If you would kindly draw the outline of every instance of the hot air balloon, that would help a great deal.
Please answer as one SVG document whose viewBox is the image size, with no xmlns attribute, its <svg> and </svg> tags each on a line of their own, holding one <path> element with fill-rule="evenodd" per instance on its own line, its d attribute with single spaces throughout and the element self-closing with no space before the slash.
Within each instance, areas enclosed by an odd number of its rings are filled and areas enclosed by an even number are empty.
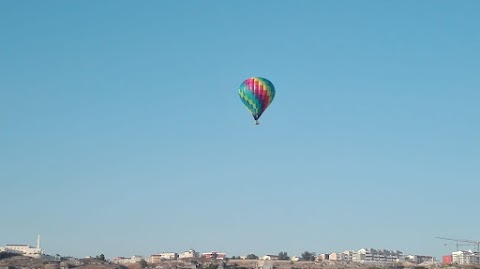
<svg viewBox="0 0 480 269">
<path fill-rule="evenodd" d="M 252 77 L 247 79 L 240 85 L 239 90 L 239 94 L 240 98 L 246 107 L 252 115 L 255 121 L 255 125 L 259 124 L 259 119 L 269 105 L 270 105 L 274 98 L 275 94 L 275 89 L 273 84 L 268 80 L 264 78 L 258 77 Z"/>
</svg>

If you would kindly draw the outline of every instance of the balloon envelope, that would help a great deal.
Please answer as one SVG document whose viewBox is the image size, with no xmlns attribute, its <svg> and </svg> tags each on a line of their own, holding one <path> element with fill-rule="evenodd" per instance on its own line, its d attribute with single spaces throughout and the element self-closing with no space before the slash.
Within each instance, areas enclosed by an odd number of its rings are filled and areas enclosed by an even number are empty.
<svg viewBox="0 0 480 269">
<path fill-rule="evenodd" d="M 273 101 L 275 94 L 275 89 L 273 84 L 267 79 L 259 77 L 252 77 L 247 79 L 240 85 L 239 90 L 239 95 L 242 101 L 246 107 L 251 113 L 255 120 L 258 120 L 262 114 L 271 103 Z"/>
</svg>

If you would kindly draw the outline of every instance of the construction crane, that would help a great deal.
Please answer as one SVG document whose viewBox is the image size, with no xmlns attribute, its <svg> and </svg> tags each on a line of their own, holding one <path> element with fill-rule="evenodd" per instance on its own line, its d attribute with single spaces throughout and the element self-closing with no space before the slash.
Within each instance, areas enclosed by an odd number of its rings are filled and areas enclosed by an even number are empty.
<svg viewBox="0 0 480 269">
<path fill-rule="evenodd" d="M 439 237 L 435 237 L 439 239 L 446 240 L 455 241 L 455 244 L 458 252 L 459 248 L 459 246 L 470 246 L 475 245 L 477 249 L 477 252 L 480 252 L 480 241 L 464 239 L 458 239 Z M 463 243 L 465 244 L 460 244 Z"/>
</svg>

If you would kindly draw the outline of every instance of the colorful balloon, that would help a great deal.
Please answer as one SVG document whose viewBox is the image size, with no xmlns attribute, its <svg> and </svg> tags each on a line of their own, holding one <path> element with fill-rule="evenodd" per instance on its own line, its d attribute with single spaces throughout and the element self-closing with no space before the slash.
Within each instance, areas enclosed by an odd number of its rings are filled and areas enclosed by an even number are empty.
<svg viewBox="0 0 480 269">
<path fill-rule="evenodd" d="M 240 85 L 239 90 L 239 94 L 240 98 L 244 104 L 250 112 L 255 120 L 255 124 L 258 125 L 259 124 L 258 120 L 263 113 L 273 100 L 275 95 L 275 89 L 273 84 L 268 80 L 264 78 L 258 77 L 252 77 L 247 79 Z"/>
</svg>

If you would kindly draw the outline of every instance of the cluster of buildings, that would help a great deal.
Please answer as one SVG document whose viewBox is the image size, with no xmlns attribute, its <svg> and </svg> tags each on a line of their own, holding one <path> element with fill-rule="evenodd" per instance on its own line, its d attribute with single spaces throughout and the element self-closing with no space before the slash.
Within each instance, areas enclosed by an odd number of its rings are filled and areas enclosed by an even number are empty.
<svg viewBox="0 0 480 269">
<path fill-rule="evenodd" d="M 126 257 L 118 257 L 113 260 L 114 263 L 122 264 L 126 264 L 139 262 L 143 260 L 150 263 L 158 263 L 163 261 L 176 260 L 181 259 L 179 260 L 198 259 L 205 259 L 212 260 L 210 259 L 219 260 L 224 260 L 226 257 L 226 253 L 218 252 L 215 251 L 202 253 L 197 252 L 192 249 L 182 253 L 170 252 L 164 252 L 151 255 L 150 257 L 146 259 L 141 256 L 133 256 L 128 258 Z"/>
<path fill-rule="evenodd" d="M 459 264 L 463 265 L 470 264 L 480 264 L 480 252 L 475 252 L 471 250 L 461 250 L 453 252 L 452 251 L 451 255 L 446 255 L 442 257 L 442 262 L 445 264 Z"/>
<path fill-rule="evenodd" d="M 404 255 L 404 253 L 398 250 L 394 251 L 382 249 L 363 248 L 356 251 L 347 250 L 343 252 L 326 254 L 321 254 L 316 257 L 316 261 L 323 261 L 327 260 L 334 261 L 347 261 L 367 263 L 385 263 L 406 262 L 410 262 L 418 264 L 423 263 L 435 263 L 435 258 L 431 256 L 413 255 Z M 182 253 L 170 252 L 165 252 L 151 255 L 150 257 L 146 259 L 141 256 L 133 256 L 129 258 L 121 257 L 114 258 L 114 262 L 120 264 L 135 263 L 143 260 L 150 263 L 158 263 L 163 261 L 191 259 L 209 259 L 222 260 L 226 258 L 226 254 L 221 252 L 212 252 L 200 253 L 193 250 L 189 250 Z M 279 260 L 281 258 L 277 255 L 265 255 L 258 260 L 267 261 Z M 292 261 L 302 260 L 298 257 L 294 256 L 289 258 Z M 247 256 L 241 256 L 240 259 L 247 259 Z"/>
<path fill-rule="evenodd" d="M 341 261 L 367 263 L 395 263 L 408 262 L 416 264 L 423 264 L 436 263 L 436 257 L 420 255 L 407 255 L 400 251 L 396 250 L 395 251 L 382 249 L 364 248 L 355 251 L 349 250 L 337 253 L 323 254 L 317 255 L 315 261 Z M 442 263 L 450 265 L 453 264 L 465 265 L 474 264 L 480 264 L 480 252 L 476 252 L 471 250 L 459 250 L 461 251 L 456 251 L 442 257 Z M 272 255 L 268 255 L 260 258 L 262 260 L 278 260 L 280 256 Z M 296 262 L 299 258 L 294 256 L 289 259 Z"/>
<path fill-rule="evenodd" d="M 417 264 L 426 263 L 436 263 L 435 258 L 431 256 L 415 255 L 406 255 L 402 252 L 397 250 L 391 250 L 367 248 L 363 248 L 356 251 L 349 250 L 337 253 L 321 254 L 315 257 L 317 261 L 340 261 L 368 263 L 385 263 L 408 262 Z M 193 260 L 197 259 L 214 260 L 224 260 L 227 253 L 214 251 L 201 253 L 191 249 L 182 253 L 170 252 L 165 252 L 154 254 L 147 258 L 141 256 L 123 257 L 118 257 L 113 260 L 114 263 L 123 264 L 135 263 L 144 261 L 150 263 L 159 263 L 163 261 L 178 260 Z M 480 251 L 475 252 L 471 250 L 458 250 L 442 257 L 442 264 L 458 264 L 462 265 L 475 264 L 480 264 Z M 0 252 L 4 252 L 18 254 L 38 258 L 48 259 L 49 256 L 44 254 L 40 246 L 40 237 L 38 235 L 36 247 L 24 244 L 8 244 L 4 247 L 0 247 Z M 259 258 L 262 261 L 280 260 L 279 255 L 267 255 Z M 291 262 L 301 260 L 295 256 L 290 258 Z M 247 259 L 247 256 L 242 256 L 241 259 Z"/>
<path fill-rule="evenodd" d="M 341 261 L 367 263 L 389 263 L 408 262 L 416 264 L 423 264 L 436 263 L 435 257 L 431 256 L 404 254 L 402 251 L 370 248 L 363 248 L 355 251 L 351 250 L 336 253 L 322 254 L 316 256 L 316 261 Z M 113 261 L 120 264 L 133 263 L 143 260 L 150 263 L 158 263 L 163 261 L 193 259 L 209 259 L 222 260 L 226 258 L 226 253 L 220 252 L 211 252 L 199 253 L 192 249 L 182 253 L 170 252 L 165 252 L 152 255 L 146 259 L 140 256 L 133 256 L 129 258 L 119 257 Z M 475 252 L 470 250 L 454 251 L 449 255 L 443 256 L 442 262 L 445 264 L 459 264 L 463 265 L 470 264 L 480 264 L 480 252 Z M 266 255 L 258 259 L 262 261 L 272 261 L 281 259 L 278 255 Z M 294 256 L 289 259 L 295 261 L 302 260 L 298 257 Z M 240 256 L 241 259 L 247 259 L 247 256 Z"/>
<path fill-rule="evenodd" d="M 356 251 L 348 250 L 343 252 L 326 254 L 321 254 L 317 256 L 317 260 L 345 261 L 378 263 L 410 262 L 418 264 L 423 263 L 435 263 L 435 258 L 431 256 L 415 255 L 406 255 L 402 252 L 397 250 L 392 251 L 392 250 L 379 249 L 367 248 L 363 248 Z"/>
</svg>

